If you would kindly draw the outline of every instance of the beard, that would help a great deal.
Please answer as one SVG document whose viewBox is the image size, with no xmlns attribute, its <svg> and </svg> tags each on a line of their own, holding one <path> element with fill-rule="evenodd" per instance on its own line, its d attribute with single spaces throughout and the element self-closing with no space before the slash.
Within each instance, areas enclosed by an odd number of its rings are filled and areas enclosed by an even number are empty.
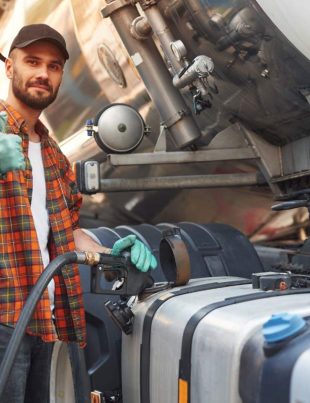
<svg viewBox="0 0 310 403">
<path fill-rule="evenodd" d="M 54 91 L 52 86 L 47 79 L 39 79 L 28 81 L 24 86 L 21 75 L 15 69 L 15 73 L 12 80 L 12 87 L 13 93 L 17 99 L 18 99 L 26 105 L 33 109 L 38 110 L 42 110 L 46 108 L 56 99 L 58 92 L 59 86 Z M 36 84 L 46 86 L 50 94 L 46 95 L 38 91 L 36 95 L 28 93 L 27 89 Z"/>
</svg>

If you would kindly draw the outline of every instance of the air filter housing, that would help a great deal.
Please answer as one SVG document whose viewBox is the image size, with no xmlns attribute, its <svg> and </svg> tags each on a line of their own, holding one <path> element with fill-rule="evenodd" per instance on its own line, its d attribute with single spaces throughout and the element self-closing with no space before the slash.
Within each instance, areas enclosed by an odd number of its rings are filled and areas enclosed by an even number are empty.
<svg viewBox="0 0 310 403">
<path fill-rule="evenodd" d="M 138 147 L 144 136 L 146 130 L 146 126 L 144 121 L 140 114 L 131 106 L 124 104 L 112 104 L 101 110 L 97 115 L 94 121 L 94 137 L 99 147 L 104 151 L 108 153 L 127 153 L 132 151 Z"/>
</svg>

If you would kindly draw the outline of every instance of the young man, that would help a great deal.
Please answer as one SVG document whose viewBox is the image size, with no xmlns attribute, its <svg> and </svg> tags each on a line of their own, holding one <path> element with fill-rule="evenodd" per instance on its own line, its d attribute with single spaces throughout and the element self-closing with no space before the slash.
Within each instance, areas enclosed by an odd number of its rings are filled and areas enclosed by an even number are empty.
<svg viewBox="0 0 310 403">
<path fill-rule="evenodd" d="M 64 38 L 52 28 L 44 24 L 34 24 L 23 27 L 13 41 L 7 58 L 1 57 L 5 64 L 6 75 L 10 81 L 9 92 L 6 102 L 0 101 L 0 361 L 30 291 L 49 262 L 58 255 L 74 250 L 105 252 L 111 251 L 98 244 L 78 227 L 79 209 L 82 200 L 76 185 L 74 175 L 66 158 L 39 119 L 41 112 L 55 100 L 62 80 L 64 64 L 69 57 Z M 44 403 L 49 401 L 49 367 L 54 340 L 74 341 L 84 344 L 86 340 L 82 295 L 77 266 L 71 265 L 62 270 L 61 274 L 55 276 L 38 304 L 25 335 L 1 402 L 20 403 Z M 146 246 L 132 235 L 116 242 L 112 249 L 112 254 L 117 255 L 124 249 L 131 248 L 132 261 L 142 272 L 156 267 L 156 260 Z"/>
</svg>

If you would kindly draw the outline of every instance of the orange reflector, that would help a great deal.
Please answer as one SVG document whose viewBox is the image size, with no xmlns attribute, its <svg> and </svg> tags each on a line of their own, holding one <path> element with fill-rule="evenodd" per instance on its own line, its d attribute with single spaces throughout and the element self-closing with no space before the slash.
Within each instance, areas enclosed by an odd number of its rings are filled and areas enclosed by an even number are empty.
<svg viewBox="0 0 310 403">
<path fill-rule="evenodd" d="M 101 403 L 103 401 L 102 398 L 102 393 L 99 391 L 95 390 L 91 392 L 91 403 Z"/>
<path fill-rule="evenodd" d="M 279 289 L 282 291 L 283 290 L 287 290 L 288 289 L 288 285 L 284 282 L 286 281 L 281 281 L 279 285 Z"/>
<path fill-rule="evenodd" d="M 179 379 L 179 403 L 187 403 L 188 401 L 188 383 L 182 379 Z"/>
</svg>

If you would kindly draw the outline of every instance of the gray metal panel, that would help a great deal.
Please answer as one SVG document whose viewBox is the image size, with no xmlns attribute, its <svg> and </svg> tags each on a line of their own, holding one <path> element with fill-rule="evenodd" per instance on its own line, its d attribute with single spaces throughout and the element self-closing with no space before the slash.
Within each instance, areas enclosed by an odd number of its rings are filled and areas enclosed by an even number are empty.
<svg viewBox="0 0 310 403">
<path fill-rule="evenodd" d="M 150 386 L 151 396 L 151 403 L 177 403 L 178 396 L 179 361 L 181 354 L 181 348 L 184 329 L 191 316 L 204 306 L 215 302 L 222 301 L 224 292 L 226 298 L 247 294 L 249 293 L 249 285 L 243 286 L 236 286 L 225 289 L 217 289 L 199 292 L 192 294 L 179 296 L 168 301 L 160 307 L 154 319 L 152 327 L 151 350 L 151 382 Z M 194 398 L 192 402 L 199 403 Z M 204 359 L 209 361 L 205 354 Z M 252 290 L 256 292 L 260 290 Z"/>
<path fill-rule="evenodd" d="M 309 402 L 310 390 L 309 373 L 310 375 L 310 350 L 307 350 L 299 357 L 293 368 L 291 381 L 290 388 L 290 403 L 305 403 Z"/>
<path fill-rule="evenodd" d="M 306 137 L 286 145 L 282 147 L 283 174 L 286 175 L 298 172 L 304 171 L 308 171 L 310 166 L 310 138 Z"/>
</svg>

